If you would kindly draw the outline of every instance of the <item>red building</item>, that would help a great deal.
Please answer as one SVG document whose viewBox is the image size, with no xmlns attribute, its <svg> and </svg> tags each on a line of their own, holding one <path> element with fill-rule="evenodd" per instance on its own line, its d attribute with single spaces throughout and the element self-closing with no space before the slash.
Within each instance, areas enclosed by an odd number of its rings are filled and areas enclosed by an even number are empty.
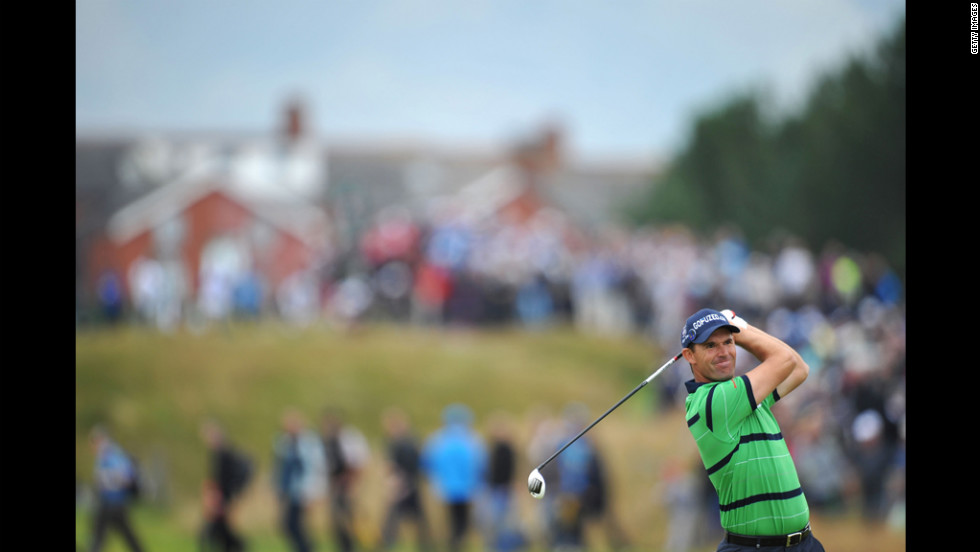
<svg viewBox="0 0 980 552">
<path fill-rule="evenodd" d="M 148 258 L 182 267 L 190 296 L 194 297 L 200 288 L 202 274 L 213 265 L 224 270 L 238 271 L 255 270 L 273 290 L 289 276 L 315 267 L 331 253 L 329 224 L 325 212 L 311 203 L 247 194 L 235 189 L 233 183 L 218 179 L 171 184 L 123 208 L 110 219 L 107 236 L 97 242 L 93 250 L 92 282 L 102 270 L 113 269 L 128 275 L 137 259 Z"/>
</svg>

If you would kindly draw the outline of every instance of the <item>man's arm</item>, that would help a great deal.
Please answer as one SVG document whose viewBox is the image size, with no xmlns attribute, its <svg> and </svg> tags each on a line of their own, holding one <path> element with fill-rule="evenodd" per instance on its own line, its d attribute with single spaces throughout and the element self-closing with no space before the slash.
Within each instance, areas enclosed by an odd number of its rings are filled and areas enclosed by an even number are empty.
<svg viewBox="0 0 980 552">
<path fill-rule="evenodd" d="M 784 397 L 801 384 L 808 376 L 809 368 L 798 353 L 784 342 L 760 329 L 746 323 L 740 332 L 734 335 L 736 344 L 747 351 L 762 363 L 747 373 L 757 403 L 761 403 L 774 389 L 780 397 Z"/>
</svg>

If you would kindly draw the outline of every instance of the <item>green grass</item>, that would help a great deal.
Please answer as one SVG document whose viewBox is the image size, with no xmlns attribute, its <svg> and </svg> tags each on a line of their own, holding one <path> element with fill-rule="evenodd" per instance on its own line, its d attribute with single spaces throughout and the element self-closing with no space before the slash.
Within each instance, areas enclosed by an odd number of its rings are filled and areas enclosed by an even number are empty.
<svg viewBox="0 0 980 552">
<path fill-rule="evenodd" d="M 641 338 L 617 338 L 581 335 L 566 328 L 528 333 L 511 330 L 480 331 L 371 326 L 347 332 L 325 327 L 296 330 L 273 324 L 232 326 L 201 334 L 184 333 L 164 334 L 134 327 L 76 333 L 76 479 L 90 485 L 93 457 L 86 437 L 93 423 L 106 423 L 118 441 L 138 456 L 146 470 L 165 475 L 159 501 L 141 504 L 134 512 L 134 521 L 151 550 L 194 550 L 194 537 L 200 526 L 199 490 L 205 471 L 205 450 L 197 432 L 202 419 L 213 416 L 225 424 L 233 441 L 255 456 L 259 472 L 235 514 L 236 523 L 246 531 L 253 551 L 286 551 L 277 528 L 277 513 L 269 479 L 272 446 L 284 408 L 297 407 L 314 423 L 324 407 L 338 407 L 368 436 L 373 457 L 361 483 L 358 499 L 361 539 L 375 543 L 384 509 L 384 470 L 380 414 L 387 406 L 401 406 L 410 416 L 421 438 L 439 427 L 441 411 L 449 403 L 462 402 L 472 407 L 480 432 L 493 412 L 506 412 L 515 421 L 515 440 L 522 454 L 529 440 L 531 420 L 541 411 L 557 413 L 571 401 L 584 403 L 594 419 L 662 364 L 670 353 L 654 349 Z M 615 513 L 639 550 L 658 550 L 666 538 L 669 515 L 657 491 L 663 469 L 672 462 L 690 463 L 697 455 L 680 412 L 656 412 L 657 388 L 651 384 L 590 432 L 610 461 Z M 516 505 L 526 523 L 538 519 L 541 504 L 528 496 L 522 479 L 534 466 L 522 457 L 515 486 Z M 327 551 L 326 508 L 318 504 L 310 514 L 311 529 Z M 83 546 L 88 538 L 88 510 L 76 508 L 76 539 Z M 443 511 L 427 494 L 434 532 L 443 535 Z M 834 549 L 848 550 L 846 543 L 837 542 Z M 688 370 L 681 363 L 669 369 Z"/>
</svg>

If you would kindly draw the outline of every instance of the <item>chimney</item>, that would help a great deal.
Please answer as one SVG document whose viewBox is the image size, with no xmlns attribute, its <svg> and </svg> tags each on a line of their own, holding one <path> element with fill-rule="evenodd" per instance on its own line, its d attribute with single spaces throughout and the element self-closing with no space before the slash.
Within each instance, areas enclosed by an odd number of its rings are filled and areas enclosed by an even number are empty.
<svg viewBox="0 0 980 552">
<path fill-rule="evenodd" d="M 302 103 L 297 99 L 293 99 L 287 103 L 285 111 L 285 127 L 284 132 L 287 142 L 292 143 L 297 142 L 302 136 L 304 132 L 304 116 Z"/>
<path fill-rule="evenodd" d="M 526 171 L 539 174 L 551 173 L 559 168 L 562 162 L 562 151 L 563 133 L 560 125 L 556 123 L 549 123 L 542 126 L 533 138 L 516 144 L 511 153 L 513 161 Z"/>
<path fill-rule="evenodd" d="M 555 170 L 561 165 L 562 159 L 562 130 L 560 125 L 556 122 L 551 122 L 544 126 L 540 140 L 539 145 L 542 164 L 549 170 Z"/>
</svg>

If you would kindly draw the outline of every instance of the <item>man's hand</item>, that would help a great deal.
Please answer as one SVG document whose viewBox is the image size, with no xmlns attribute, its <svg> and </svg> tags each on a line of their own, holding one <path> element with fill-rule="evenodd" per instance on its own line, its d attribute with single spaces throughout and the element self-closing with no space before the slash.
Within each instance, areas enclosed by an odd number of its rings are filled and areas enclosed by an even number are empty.
<svg viewBox="0 0 980 552">
<path fill-rule="evenodd" d="M 736 315 L 733 311 L 729 309 L 721 310 L 721 314 L 723 314 L 731 325 L 737 326 L 740 330 L 745 330 L 747 326 L 747 322 L 742 318 Z"/>
</svg>

